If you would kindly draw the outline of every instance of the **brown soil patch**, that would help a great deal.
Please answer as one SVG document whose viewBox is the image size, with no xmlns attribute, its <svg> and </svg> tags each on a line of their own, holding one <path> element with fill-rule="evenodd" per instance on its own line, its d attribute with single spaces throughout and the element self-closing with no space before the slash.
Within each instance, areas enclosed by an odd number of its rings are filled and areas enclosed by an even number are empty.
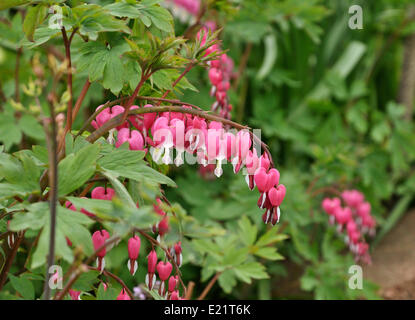
<svg viewBox="0 0 415 320">
<path fill-rule="evenodd" d="M 415 210 L 407 213 L 389 233 L 381 241 L 372 254 L 372 265 L 364 268 L 364 276 L 376 283 L 380 286 L 380 295 L 386 299 L 415 299 Z"/>
</svg>

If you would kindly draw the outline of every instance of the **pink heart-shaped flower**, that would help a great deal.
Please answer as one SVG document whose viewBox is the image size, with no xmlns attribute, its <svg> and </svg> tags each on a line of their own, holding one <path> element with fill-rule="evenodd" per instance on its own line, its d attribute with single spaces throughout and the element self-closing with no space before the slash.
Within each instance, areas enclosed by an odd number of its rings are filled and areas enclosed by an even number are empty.
<svg viewBox="0 0 415 320">
<path fill-rule="evenodd" d="M 169 277 L 172 271 L 172 265 L 170 262 L 166 262 L 160 261 L 157 265 L 157 271 L 159 275 L 160 280 L 163 281 L 167 280 Z"/>
<path fill-rule="evenodd" d="M 286 189 L 284 185 L 282 184 L 281 184 L 276 187 L 272 187 L 268 192 L 268 196 L 271 203 L 274 207 L 276 207 L 280 206 L 286 194 Z"/>
<path fill-rule="evenodd" d="M 118 131 L 117 140 L 115 145 L 118 149 L 123 143 L 128 142 L 130 151 L 131 150 L 143 150 L 144 148 L 144 140 L 140 132 L 135 130 L 129 131 L 131 130 L 127 128 L 123 128 Z"/>
<path fill-rule="evenodd" d="M 91 193 L 91 197 L 92 199 L 111 200 L 115 195 L 115 190 L 111 188 L 106 188 L 106 191 L 104 187 L 97 187 L 93 189 Z"/>
</svg>

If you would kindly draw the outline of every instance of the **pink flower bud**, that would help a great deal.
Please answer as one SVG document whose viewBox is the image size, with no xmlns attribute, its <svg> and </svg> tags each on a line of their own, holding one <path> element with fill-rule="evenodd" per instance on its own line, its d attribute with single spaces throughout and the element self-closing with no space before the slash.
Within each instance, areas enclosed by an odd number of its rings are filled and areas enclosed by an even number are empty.
<svg viewBox="0 0 415 320">
<path fill-rule="evenodd" d="M 133 260 L 134 260 L 138 259 L 141 243 L 140 239 L 137 235 L 135 236 L 130 238 L 128 242 L 128 248 L 129 258 Z"/>
<path fill-rule="evenodd" d="M 133 236 L 135 237 L 130 238 L 128 242 L 128 248 L 129 260 L 127 263 L 128 268 L 132 276 L 133 275 L 134 275 L 138 267 L 137 261 L 136 261 L 139 255 L 140 248 L 141 242 L 139 237 L 137 236 Z"/>
<path fill-rule="evenodd" d="M 169 280 L 168 289 L 168 290 L 171 294 L 175 289 L 178 283 L 178 276 L 171 276 Z"/>
<path fill-rule="evenodd" d="M 154 274 L 156 269 L 157 261 L 157 255 L 155 250 L 152 250 L 149 254 L 147 258 L 148 260 L 148 273 L 150 273 Z"/>
</svg>

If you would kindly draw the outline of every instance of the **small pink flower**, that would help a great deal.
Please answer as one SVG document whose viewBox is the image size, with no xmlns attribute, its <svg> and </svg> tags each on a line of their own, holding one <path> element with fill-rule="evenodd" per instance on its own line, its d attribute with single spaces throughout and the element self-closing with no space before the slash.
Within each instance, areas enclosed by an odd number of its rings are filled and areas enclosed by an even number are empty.
<svg viewBox="0 0 415 320">
<path fill-rule="evenodd" d="M 131 130 L 127 128 L 123 128 L 118 131 L 117 140 L 115 146 L 118 148 L 122 145 L 127 142 L 130 150 L 143 150 L 144 148 L 144 140 L 140 132 L 136 130 Z"/>
<path fill-rule="evenodd" d="M 115 190 L 111 188 L 97 187 L 93 189 L 91 193 L 91 197 L 92 199 L 111 200 L 115 195 Z"/>
<path fill-rule="evenodd" d="M 168 288 L 168 292 L 171 293 L 175 290 L 178 283 L 179 282 L 178 277 L 179 276 L 171 276 L 169 280 Z"/>
<path fill-rule="evenodd" d="M 69 289 L 69 294 L 72 300 L 81 300 L 80 297 L 81 291 L 77 291 L 75 290 Z"/>
<path fill-rule="evenodd" d="M 130 238 L 128 242 L 128 248 L 129 260 L 127 264 L 129 270 L 132 276 L 133 275 L 134 275 L 137 270 L 138 266 L 137 261 L 139 254 L 141 243 L 140 238 L 137 236 L 133 236 L 135 237 Z"/>
<path fill-rule="evenodd" d="M 364 197 L 363 194 L 356 190 L 347 190 L 342 193 L 342 197 L 345 202 L 349 207 L 356 208 L 364 201 Z"/>
<path fill-rule="evenodd" d="M 148 273 L 145 280 L 146 284 L 150 291 L 152 289 L 156 281 L 156 279 L 154 275 L 156 270 L 157 260 L 157 255 L 155 250 L 153 249 L 149 254 L 147 258 L 148 260 Z"/>
<path fill-rule="evenodd" d="M 160 261 L 157 265 L 157 272 L 158 272 L 161 283 L 160 285 L 159 292 L 160 295 L 163 296 L 165 295 L 165 283 L 164 283 L 169 277 L 172 271 L 172 265 L 170 262 L 166 262 Z"/>
<path fill-rule="evenodd" d="M 107 108 L 103 111 L 97 116 L 95 121 L 91 122 L 95 129 L 96 129 L 100 127 L 109 120 L 113 118 L 118 115 L 123 113 L 125 109 L 121 106 L 117 105 L 111 108 Z M 116 128 L 121 128 L 126 127 L 126 124 L 123 124 L 120 126 Z M 97 108 L 97 110 L 100 109 L 105 105 L 102 105 Z"/>
<path fill-rule="evenodd" d="M 131 300 L 131 297 L 126 293 L 125 288 L 123 288 L 118 296 L 116 300 Z"/>
<path fill-rule="evenodd" d="M 101 248 L 110 237 L 109 233 L 105 230 L 100 230 L 93 233 L 92 238 L 94 249 L 96 251 Z M 105 266 L 105 262 L 104 258 L 107 252 L 106 247 L 104 247 L 96 254 L 97 256 L 97 267 L 101 272 L 104 270 Z"/>
<path fill-rule="evenodd" d="M 170 262 L 166 262 L 160 261 L 157 265 L 157 271 L 159 275 L 160 280 L 163 281 L 167 280 L 170 275 L 172 271 L 172 266 Z"/>
<path fill-rule="evenodd" d="M 175 244 L 173 249 L 174 253 L 173 255 L 176 262 L 179 267 L 181 267 L 182 263 L 182 251 L 181 242 L 179 242 Z"/>
<path fill-rule="evenodd" d="M 366 202 L 362 202 L 357 208 L 357 214 L 362 217 L 368 215 L 370 215 L 371 211 L 371 207 L 370 203 Z"/>
<path fill-rule="evenodd" d="M 322 206 L 324 210 L 327 214 L 332 215 L 334 215 L 337 208 L 338 208 L 341 206 L 341 202 L 339 198 L 332 198 L 334 199 L 325 198 L 322 203 Z"/>
<path fill-rule="evenodd" d="M 260 167 L 257 171 L 254 176 L 254 180 L 257 187 L 260 193 L 262 193 L 266 192 L 268 177 L 266 170 L 264 168 Z"/>
<path fill-rule="evenodd" d="M 170 297 L 170 300 L 180 300 L 179 293 L 177 290 L 173 292 L 172 293 Z"/>
<path fill-rule="evenodd" d="M 282 184 L 281 184 L 276 187 L 271 188 L 268 192 L 268 196 L 271 203 L 274 207 L 276 207 L 280 206 L 286 194 L 286 189 L 284 185 Z"/>
<path fill-rule="evenodd" d="M 351 209 L 347 207 L 346 208 L 342 208 L 340 207 L 336 209 L 335 214 L 336 221 L 337 221 L 339 225 L 343 225 L 349 222 L 352 218 L 352 214 Z"/>
</svg>

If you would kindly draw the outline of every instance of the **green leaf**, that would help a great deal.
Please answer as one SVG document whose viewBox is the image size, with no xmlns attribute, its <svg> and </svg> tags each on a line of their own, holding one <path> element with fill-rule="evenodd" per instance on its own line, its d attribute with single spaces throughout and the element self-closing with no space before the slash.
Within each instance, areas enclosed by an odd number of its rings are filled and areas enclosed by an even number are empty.
<svg viewBox="0 0 415 320">
<path fill-rule="evenodd" d="M 102 175 L 106 176 L 114 188 L 118 197 L 119 197 L 123 204 L 127 205 L 127 207 L 134 208 L 136 208 L 136 205 L 129 194 L 127 190 L 124 186 L 111 171 L 106 171 L 104 170 Z"/>
<path fill-rule="evenodd" d="M 126 150 L 115 148 L 110 150 L 112 151 L 98 160 L 98 165 L 106 169 L 111 170 L 115 170 L 121 166 L 127 166 L 140 163 L 143 158 L 144 158 L 145 154 L 143 151 L 136 151 Z"/>
<path fill-rule="evenodd" d="M 6 114 L 2 114 L 0 118 L 0 140 L 4 145 L 7 151 L 11 146 L 20 142 L 22 138 L 22 133 L 18 125 L 16 125 L 14 117 L 11 115 Z"/>
<path fill-rule="evenodd" d="M 0 4 L 0 10 L 3 10 L 17 6 L 23 5 L 31 2 L 31 0 L 2 0 Z"/>
<path fill-rule="evenodd" d="M 271 228 L 264 234 L 260 237 L 256 243 L 257 244 L 255 245 L 260 247 L 270 245 L 287 239 L 288 237 L 287 235 L 278 233 L 278 228 Z"/>
<path fill-rule="evenodd" d="M 82 209 L 84 209 L 99 216 L 103 217 L 107 216 L 111 213 L 113 209 L 113 205 L 111 201 L 95 199 L 84 198 L 74 197 L 67 197 L 67 200 L 71 202 L 75 207 L 78 211 Z"/>
<path fill-rule="evenodd" d="M 15 195 L 24 196 L 30 193 L 40 192 L 39 183 L 40 174 L 41 170 L 36 165 L 33 159 L 27 154 L 23 152 L 18 152 L 15 157 L 4 153 L 0 153 L 0 176 L 4 177 L 8 183 L 4 183 L 0 184 L 0 198 L 7 198 Z M 19 157 L 20 161 L 16 158 Z"/>
<path fill-rule="evenodd" d="M 110 90 L 116 95 L 121 91 L 123 84 L 123 73 L 119 71 L 123 69 L 123 65 L 120 59 L 120 57 L 114 54 L 109 54 L 107 60 L 104 70 L 103 87 Z"/>
<path fill-rule="evenodd" d="M 257 236 L 257 231 L 258 233 L 257 227 L 251 223 L 249 219 L 245 216 L 243 216 L 241 220 L 237 221 L 240 229 L 240 236 L 245 245 L 250 246 L 248 245 L 252 245 L 255 241 Z"/>
<path fill-rule="evenodd" d="M 69 155 L 59 163 L 58 170 L 58 188 L 59 196 L 67 195 L 80 187 L 93 175 L 96 169 L 96 162 L 98 158 L 100 148 L 99 144 L 92 144 L 84 147 L 75 154 L 71 154 Z"/>
<path fill-rule="evenodd" d="M 130 29 L 126 25 L 127 20 L 116 19 L 109 11 L 102 7 L 98 5 L 94 4 L 82 4 L 72 8 L 73 19 L 72 24 L 78 24 L 80 34 L 87 37 L 91 40 L 97 40 L 99 33 L 104 32 L 117 32 L 130 33 Z"/>
<path fill-rule="evenodd" d="M 120 92 L 125 82 L 131 83 L 131 82 L 135 83 L 136 78 L 134 74 L 136 70 L 142 70 L 137 68 L 135 61 L 129 62 L 124 66 L 122 56 L 129 48 L 125 42 L 109 47 L 99 42 L 89 42 L 82 44 L 79 48 L 80 56 L 78 62 L 78 72 L 87 71 L 89 78 L 91 82 L 102 80 L 102 84 L 105 88 L 111 90 L 116 96 Z"/>
<path fill-rule="evenodd" d="M 24 299 L 29 300 L 33 300 L 35 297 L 35 291 L 33 283 L 28 279 L 21 277 L 17 277 L 10 274 L 9 273 L 9 278 L 12 285 L 15 290 L 20 293 L 20 294 Z"/>
<path fill-rule="evenodd" d="M 119 294 L 119 291 L 113 287 L 110 286 L 105 289 L 103 284 L 101 283 L 98 288 L 97 293 L 97 300 L 115 300 Z"/>
<path fill-rule="evenodd" d="M 143 160 L 138 163 L 134 164 L 127 164 L 120 166 L 114 167 L 116 166 L 106 164 L 106 166 L 102 166 L 105 170 L 111 172 L 115 176 L 119 176 L 127 178 L 138 181 L 146 180 L 153 183 L 164 184 L 169 186 L 176 187 L 176 183 L 172 179 L 149 167 Z M 107 168 L 107 166 L 112 167 L 112 169 Z"/>
<path fill-rule="evenodd" d="M 242 264 L 238 266 L 235 266 L 234 271 L 236 276 L 241 280 L 247 283 L 251 283 L 251 279 L 265 279 L 269 278 L 269 277 L 265 270 L 265 267 L 261 264 L 257 262 L 247 262 L 249 263 Z"/>
<path fill-rule="evenodd" d="M 84 226 L 89 225 L 94 222 L 83 214 L 79 212 L 70 210 L 58 205 L 56 225 L 56 236 L 55 240 L 56 246 L 56 256 L 61 257 L 69 263 L 73 263 L 73 255 L 72 250 L 67 246 L 66 236 L 77 246 L 81 247 L 86 254 L 93 253 L 92 242 L 89 231 Z M 38 202 L 27 207 L 27 212 L 22 212 L 14 214 L 9 227 L 13 231 L 18 231 L 27 229 L 36 230 L 41 230 L 41 234 L 35 251 L 32 257 L 31 266 L 35 268 L 39 267 L 46 263 L 46 257 L 49 250 L 50 218 L 50 212 L 49 203 L 45 202 Z"/>
<path fill-rule="evenodd" d="M 78 279 L 74 284 L 72 288 L 78 291 L 87 292 L 93 289 L 94 283 L 98 282 L 99 273 L 100 275 L 99 271 L 91 270 L 90 271 L 82 273 L 80 277 Z M 101 284 L 100 287 L 104 287 Z"/>
<path fill-rule="evenodd" d="M 235 276 L 235 274 L 233 270 L 225 270 L 218 278 L 218 282 L 221 287 L 224 291 L 224 292 L 229 294 L 232 290 L 234 286 L 235 286 L 237 282 Z"/>
<path fill-rule="evenodd" d="M 277 260 L 282 260 L 285 258 L 280 254 L 278 253 L 276 248 L 274 247 L 263 247 L 254 252 L 254 254 L 260 257 L 270 260 L 274 261 Z"/>
<path fill-rule="evenodd" d="M 173 31 L 173 19 L 169 11 L 164 8 L 157 6 L 150 6 L 148 7 L 143 9 L 143 14 L 150 18 L 152 22 L 157 28 L 161 30 L 169 33 Z"/>
<path fill-rule="evenodd" d="M 45 15 L 46 7 L 42 5 L 39 5 L 35 6 L 29 7 L 26 13 L 23 25 L 23 31 L 25 32 L 26 36 L 29 41 L 34 42 L 33 36 L 36 28 L 41 22 L 41 21 Z"/>
<path fill-rule="evenodd" d="M 20 119 L 18 123 L 18 125 L 23 132 L 23 133 L 32 138 L 39 140 L 44 140 L 45 136 L 44 131 L 42 127 L 33 116 L 29 115 L 23 115 Z"/>
</svg>

